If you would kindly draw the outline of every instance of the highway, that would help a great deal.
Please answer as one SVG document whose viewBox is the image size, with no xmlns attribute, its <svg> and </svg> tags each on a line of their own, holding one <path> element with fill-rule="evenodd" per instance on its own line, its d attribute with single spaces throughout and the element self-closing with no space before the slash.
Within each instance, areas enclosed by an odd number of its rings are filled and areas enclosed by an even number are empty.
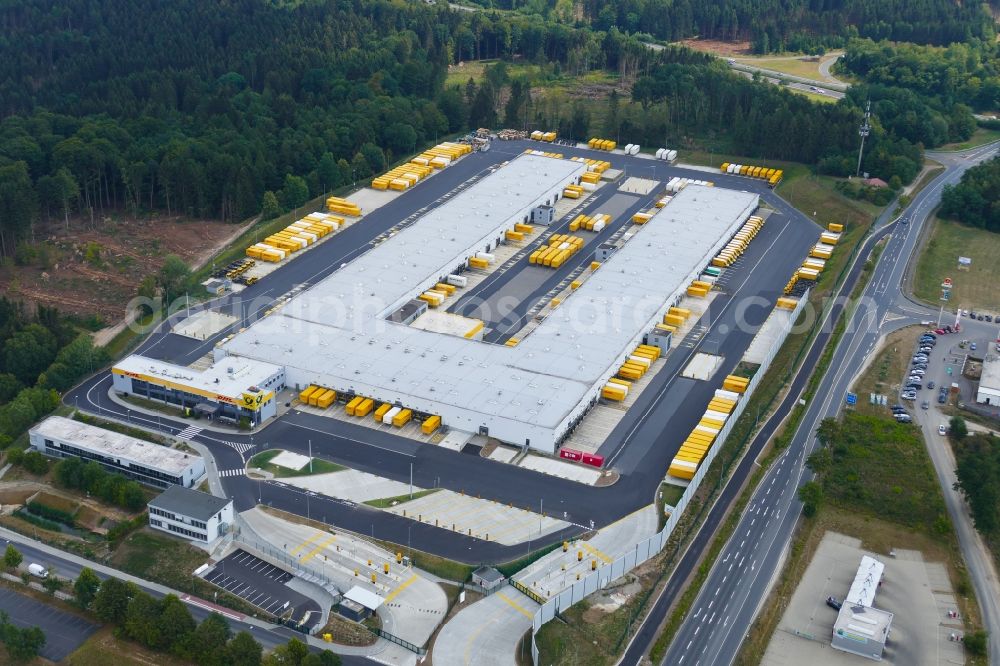
<svg viewBox="0 0 1000 666">
<path fill-rule="evenodd" d="M 284 265 L 236 297 L 226 296 L 207 305 L 240 315 L 239 327 L 256 318 L 280 296 L 329 274 L 415 213 L 428 210 L 471 177 L 480 176 L 529 147 L 556 150 L 565 154 L 607 158 L 628 174 L 665 180 L 676 175 L 716 181 L 717 185 L 758 193 L 774 212 L 741 261 L 741 266 L 728 271 L 732 280 L 699 324 L 705 329 L 688 345 L 680 344 L 634 408 L 628 412 L 602 448 L 622 479 L 610 487 L 596 488 L 471 455 L 463 455 L 354 424 L 292 410 L 252 435 L 201 430 L 192 439 L 211 450 L 218 471 L 240 470 L 252 454 L 274 446 L 307 454 L 310 439 L 314 455 L 398 481 L 408 481 L 412 463 L 414 484 L 425 487 L 439 486 L 521 506 L 545 505 L 547 514 L 566 519 L 573 525 L 544 539 L 551 543 L 609 523 L 649 503 L 681 441 L 677 433 L 689 431 L 716 386 L 674 377 L 695 351 L 709 347 L 735 365 L 770 306 L 744 308 L 750 297 L 762 296 L 772 302 L 819 234 L 819 227 L 782 200 L 760 180 L 674 166 L 647 158 L 627 157 L 561 145 L 553 147 L 529 141 L 495 142 L 492 151 L 471 155 L 366 216 L 330 240 Z M 227 496 L 233 497 L 238 511 L 261 502 L 362 534 L 399 543 L 464 562 L 506 561 L 526 554 L 526 546 L 508 546 L 484 541 L 352 503 L 308 493 L 277 483 L 253 481 L 240 474 L 220 478 Z M 109 397 L 110 374 L 102 371 L 67 393 L 65 402 L 79 409 L 175 436 L 193 423 L 126 409 Z M 143 342 L 138 352 L 189 364 L 211 349 L 224 332 L 202 342 L 171 334 L 164 325 Z M 589 261 L 598 239 L 589 234 L 586 249 L 527 296 L 535 297 L 567 277 L 577 264 Z M 498 275 L 483 293 L 502 289 L 527 266 Z M 592 212 L 617 188 L 610 186 L 582 208 Z M 654 197 L 648 194 L 627 210 L 651 204 Z M 563 232 L 570 219 L 564 218 L 551 230 Z M 180 312 L 170 320 L 171 326 L 186 313 Z"/>
<path fill-rule="evenodd" d="M 901 293 L 900 286 L 919 240 L 921 229 L 939 201 L 943 185 L 956 183 L 967 168 L 995 154 L 996 144 L 956 155 L 940 156 L 947 169 L 915 197 L 897 223 L 881 216 L 856 268 L 876 240 L 887 235 L 886 244 L 857 308 L 850 313 L 846 332 L 836 347 L 830 369 L 822 379 L 789 446 L 769 470 L 754 493 L 733 534 L 716 561 L 689 613 L 675 636 L 662 664 L 731 664 L 780 567 L 801 510 L 796 490 L 812 477 L 803 462 L 818 445 L 813 433 L 823 418 L 837 416 L 850 385 L 878 344 L 879 338 L 892 330 L 938 316 L 936 311 L 916 305 Z M 645 651 L 654 632 L 642 627 L 622 663 L 634 664 Z M 647 621 L 656 627 L 679 587 L 668 585 Z M 688 551 L 673 578 L 683 582 L 696 564 L 695 547 Z M 743 477 L 737 477 L 711 514 L 720 513 L 709 525 L 716 525 Z M 830 332 L 840 311 L 836 311 L 822 323 L 824 332 Z M 985 572 L 970 570 L 978 593 L 990 590 L 975 583 Z M 995 636 L 998 617 L 989 618 L 983 609 L 987 626 Z M 798 381 L 788 396 L 797 400 L 805 381 Z"/>
</svg>

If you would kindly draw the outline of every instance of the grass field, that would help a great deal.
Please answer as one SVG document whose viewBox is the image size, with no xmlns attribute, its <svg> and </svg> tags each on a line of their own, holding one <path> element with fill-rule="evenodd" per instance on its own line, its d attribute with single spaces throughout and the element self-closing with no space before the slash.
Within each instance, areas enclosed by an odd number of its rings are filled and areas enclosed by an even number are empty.
<svg viewBox="0 0 1000 666">
<path fill-rule="evenodd" d="M 313 457 L 311 467 L 308 463 L 298 471 L 284 466 L 274 464 L 269 461 L 282 452 L 282 449 L 274 449 L 254 455 L 248 463 L 248 467 L 256 467 L 268 472 L 279 478 L 304 476 L 342 471 L 346 468 L 326 460 Z"/>
<path fill-rule="evenodd" d="M 967 150 L 990 143 L 994 141 L 1000 140 L 1000 130 L 995 130 L 978 127 L 968 141 L 945 144 L 934 150 L 941 151 L 958 151 Z"/>
<path fill-rule="evenodd" d="M 202 579 L 192 576 L 192 572 L 208 560 L 207 553 L 177 538 L 156 533 L 150 528 L 142 528 L 124 539 L 110 558 L 110 565 L 135 576 L 154 581 L 181 591 L 187 592 L 206 599 L 213 599 L 217 588 Z M 217 603 L 248 614 L 260 614 L 260 611 L 243 600 L 227 593 L 219 592 Z"/>
<path fill-rule="evenodd" d="M 739 57 L 733 58 L 738 62 L 749 66 L 763 68 L 793 76 L 821 81 L 826 80 L 820 72 L 819 67 L 822 62 L 833 58 L 842 52 L 831 52 L 814 59 L 809 56 L 798 55 L 790 56 L 765 56 Z"/>
<path fill-rule="evenodd" d="M 857 413 L 888 415 L 887 407 L 871 405 L 868 399 L 871 393 L 887 394 L 889 405 L 896 404 L 899 388 L 909 366 L 909 360 L 917 338 L 925 328 L 918 326 L 912 326 L 895 331 L 887 336 L 882 351 L 874 358 L 869 366 L 853 386 L 858 396 L 858 402 L 854 409 Z"/>
<path fill-rule="evenodd" d="M 935 306 L 940 305 L 941 283 L 944 278 L 950 277 L 954 282 L 948 307 L 991 311 L 1000 312 L 1000 248 L 1000 234 L 974 228 L 949 220 L 935 218 L 931 220 L 932 228 L 927 242 L 918 260 L 914 277 L 914 292 L 917 297 Z M 973 261 L 968 269 L 958 270 L 958 256 L 967 256 Z"/>
<path fill-rule="evenodd" d="M 189 663 L 161 652 L 152 652 L 135 643 L 117 638 L 112 627 L 104 627 L 91 636 L 75 651 L 69 655 L 63 663 L 67 666 L 106 666 L 113 663 L 117 666 L 182 666 Z"/>
<path fill-rule="evenodd" d="M 391 507 L 403 503 L 418 499 L 437 492 L 440 488 L 431 488 L 412 493 L 412 496 L 409 494 L 392 497 L 382 498 L 365 501 L 367 505 L 382 509 Z"/>
</svg>

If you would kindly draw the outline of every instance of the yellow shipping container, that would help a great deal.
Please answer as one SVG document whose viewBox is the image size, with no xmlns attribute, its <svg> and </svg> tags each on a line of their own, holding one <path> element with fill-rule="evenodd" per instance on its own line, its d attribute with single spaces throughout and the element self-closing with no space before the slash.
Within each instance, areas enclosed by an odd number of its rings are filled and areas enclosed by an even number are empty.
<svg viewBox="0 0 1000 666">
<path fill-rule="evenodd" d="M 363 417 L 369 414 L 373 410 L 374 402 L 371 398 L 367 398 L 360 402 L 355 409 L 354 416 L 359 417 Z"/>
<path fill-rule="evenodd" d="M 301 402 L 309 404 L 309 400 L 310 396 L 318 390 L 320 390 L 320 388 L 314 385 L 310 385 L 310 386 L 300 392 L 299 398 Z"/>
<path fill-rule="evenodd" d="M 421 429 L 424 434 L 431 434 L 440 426 L 441 420 L 440 416 L 432 415 L 422 422 Z"/>
<path fill-rule="evenodd" d="M 392 407 L 391 403 L 383 403 L 373 412 L 373 419 L 377 422 L 381 423 L 382 419 L 385 415 Z"/>
<path fill-rule="evenodd" d="M 337 397 L 337 393 L 329 388 L 321 395 L 317 401 L 317 406 L 324 409 L 328 408 L 335 401 Z"/>
<path fill-rule="evenodd" d="M 412 416 L 412 410 L 408 409 L 402 409 L 393 419 L 393 426 L 398 428 L 403 426 L 411 420 Z"/>
<path fill-rule="evenodd" d="M 356 409 L 365 399 L 365 398 L 361 396 L 357 396 L 350 401 L 349 401 L 345 407 L 345 410 L 348 415 L 354 416 Z"/>
</svg>

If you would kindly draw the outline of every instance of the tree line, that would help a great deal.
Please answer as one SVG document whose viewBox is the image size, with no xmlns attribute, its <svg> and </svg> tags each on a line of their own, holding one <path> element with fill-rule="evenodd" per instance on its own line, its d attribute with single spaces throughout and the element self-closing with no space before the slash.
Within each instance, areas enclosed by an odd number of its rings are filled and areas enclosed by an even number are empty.
<svg viewBox="0 0 1000 666">
<path fill-rule="evenodd" d="M 468 126 L 468 110 L 460 94 L 442 89 L 449 64 L 469 59 L 522 57 L 566 64 L 578 71 L 618 64 L 603 55 L 603 35 L 553 22 L 540 22 L 521 16 L 455 11 L 443 6 L 374 0 L 273 3 L 266 0 L 237 0 L 229 3 L 179 2 L 72 0 L 54 8 L 47 0 L 29 0 L 0 7 L 6 38 L 0 41 L 0 255 L 11 256 L 39 216 L 68 223 L 75 212 L 90 220 L 110 209 L 242 220 L 260 211 L 263 202 L 290 210 L 312 197 L 370 177 L 404 155 Z"/>
<path fill-rule="evenodd" d="M 39 304 L 32 315 L 27 312 L 22 304 L 0 296 L 0 448 L 6 448 L 33 423 L 56 408 L 60 402 L 59 394 L 71 387 L 81 378 L 104 365 L 108 360 L 105 349 L 93 347 L 91 336 L 79 330 L 78 323 L 63 316 L 55 309 Z"/>
<path fill-rule="evenodd" d="M 227 620 L 213 611 L 200 623 L 196 622 L 186 604 L 172 593 L 158 599 L 140 589 L 136 584 L 111 577 L 102 580 L 90 567 L 83 567 L 71 587 L 73 602 L 80 609 L 91 613 L 102 622 L 115 625 L 122 635 L 154 651 L 169 654 L 199 666 L 338 666 L 341 662 L 339 656 L 327 650 L 318 653 L 310 652 L 306 644 L 294 638 L 265 656 L 261 645 L 248 631 L 233 633 Z M 0 641 L 5 642 L 12 657 L 22 660 L 33 658 L 45 644 L 45 636 L 38 627 L 12 632 L 5 613 L 0 613 Z M 23 556 L 13 544 L 8 544 L 3 555 L 3 565 L 8 570 L 15 570 L 23 563 Z M 51 574 L 44 581 L 52 594 L 62 586 L 64 582 Z"/>
<path fill-rule="evenodd" d="M 954 219 L 975 227 L 995 232 L 1000 232 L 1000 156 L 966 170 L 959 183 L 953 186 L 946 185 L 943 191 L 939 214 L 943 217 Z"/>
<path fill-rule="evenodd" d="M 968 502 L 976 529 L 996 547 L 996 540 L 1000 533 L 1000 439 L 989 434 L 979 433 L 969 434 L 964 423 L 956 424 L 956 419 L 952 419 L 950 436 L 957 463 L 956 473 L 958 489 L 962 492 Z"/>
<path fill-rule="evenodd" d="M 877 42 L 870 40 L 852 40 L 836 65 L 839 69 L 875 85 L 906 88 L 925 98 L 934 98 L 940 105 L 947 106 L 960 103 L 977 110 L 994 111 L 1000 107 L 1000 48 L 995 41 L 972 40 L 952 43 L 942 47 L 903 43 Z"/>
<path fill-rule="evenodd" d="M 518 11 L 572 23 L 583 22 L 601 31 L 616 27 L 629 33 L 646 33 L 661 40 L 673 41 L 696 36 L 708 39 L 734 41 L 749 40 L 757 53 L 790 50 L 810 51 L 843 44 L 854 36 L 932 44 L 947 44 L 972 38 L 991 39 L 995 33 L 994 22 L 983 3 L 958 3 L 947 0 L 844 0 L 820 3 L 803 0 L 585 0 L 578 2 L 566 0 L 473 0 L 477 5 Z"/>
</svg>

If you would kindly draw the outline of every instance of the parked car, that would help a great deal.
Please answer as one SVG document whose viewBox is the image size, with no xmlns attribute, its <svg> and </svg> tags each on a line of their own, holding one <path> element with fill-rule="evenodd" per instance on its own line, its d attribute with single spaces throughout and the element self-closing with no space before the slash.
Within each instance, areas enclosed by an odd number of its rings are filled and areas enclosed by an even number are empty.
<svg viewBox="0 0 1000 666">
<path fill-rule="evenodd" d="M 916 393 L 914 392 L 904 392 L 901 396 L 902 400 L 913 401 L 916 399 Z"/>
<path fill-rule="evenodd" d="M 936 334 L 941 335 L 945 334 L 947 332 L 943 329 L 939 329 L 941 328 L 935 330 L 935 332 Z"/>
<path fill-rule="evenodd" d="M 988 322 L 993 322 L 993 316 L 988 314 L 986 315 L 985 316 L 985 321 Z"/>
<path fill-rule="evenodd" d="M 938 434 L 943 436 L 947 434 L 947 427 L 945 424 L 941 424 L 938 428 Z"/>
<path fill-rule="evenodd" d="M 928 410 L 929 408 L 929 401 L 926 400 L 922 402 L 921 407 L 924 410 Z"/>
<path fill-rule="evenodd" d="M 839 611 L 842 606 L 842 602 L 838 600 L 833 596 L 829 596 L 826 600 L 826 604 L 833 609 Z"/>
<path fill-rule="evenodd" d="M 947 394 L 942 392 L 943 393 L 939 393 L 938 398 L 938 402 L 939 404 L 943 404 L 947 402 Z"/>
<path fill-rule="evenodd" d="M 971 351 L 975 351 L 977 348 L 977 344 L 974 342 L 972 342 L 969 347 Z"/>
<path fill-rule="evenodd" d="M 935 382 L 933 381 L 929 381 L 927 384 L 927 388 L 930 389 L 934 389 L 935 387 Z"/>
</svg>

